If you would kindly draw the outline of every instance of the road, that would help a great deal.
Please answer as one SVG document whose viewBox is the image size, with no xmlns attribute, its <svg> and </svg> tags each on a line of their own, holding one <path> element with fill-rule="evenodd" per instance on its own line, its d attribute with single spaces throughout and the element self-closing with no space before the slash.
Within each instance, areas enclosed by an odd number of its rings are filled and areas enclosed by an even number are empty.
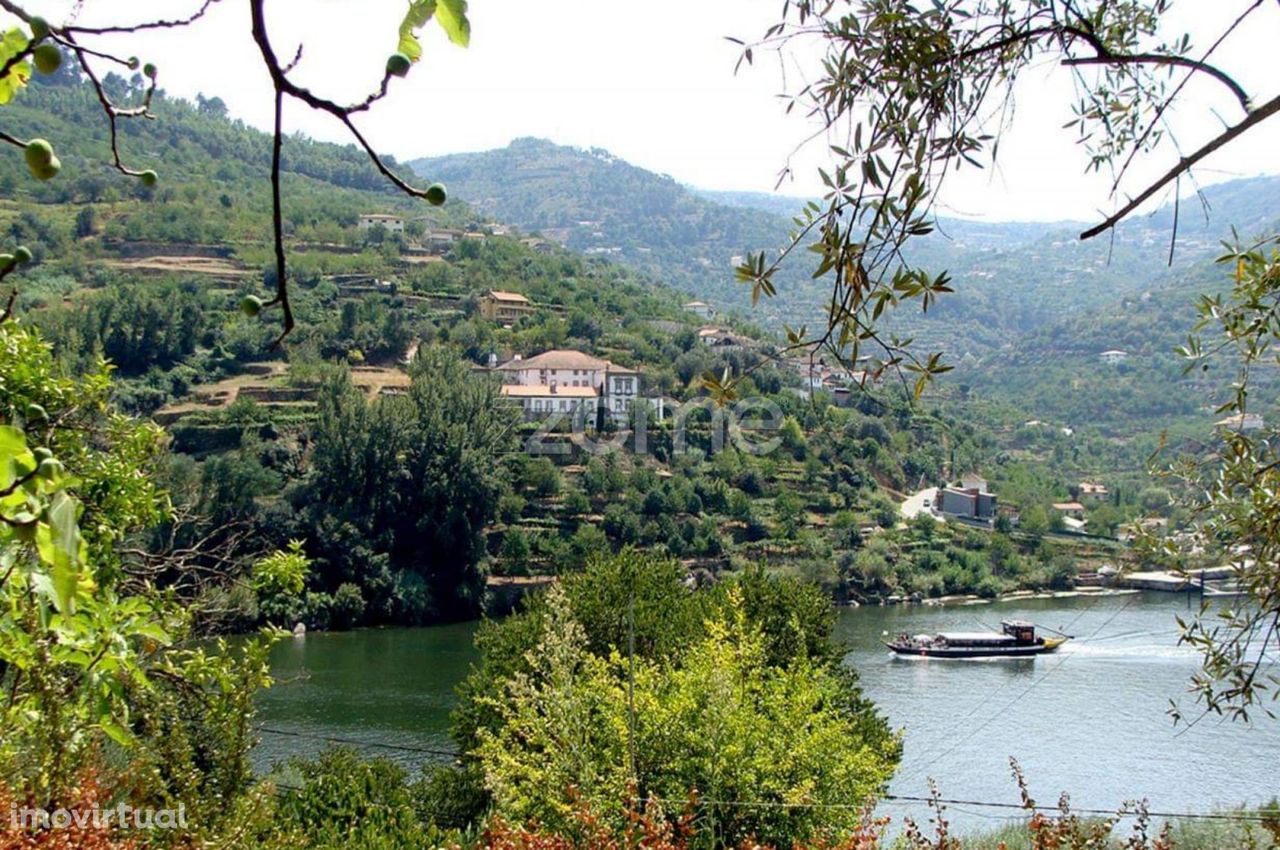
<svg viewBox="0 0 1280 850">
<path fill-rule="evenodd" d="M 924 503 L 928 501 L 931 506 L 935 503 L 937 487 L 931 487 L 918 491 L 901 503 L 900 510 L 903 518 L 909 521 L 915 518 L 919 513 L 932 511 L 930 507 L 926 507 Z M 941 517 L 935 514 L 933 518 L 941 520 Z"/>
</svg>

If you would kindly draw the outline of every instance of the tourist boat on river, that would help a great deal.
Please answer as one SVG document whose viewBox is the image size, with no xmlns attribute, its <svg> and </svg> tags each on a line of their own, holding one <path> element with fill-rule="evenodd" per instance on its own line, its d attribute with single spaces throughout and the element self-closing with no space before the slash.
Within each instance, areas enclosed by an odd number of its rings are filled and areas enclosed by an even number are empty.
<svg viewBox="0 0 1280 850">
<path fill-rule="evenodd" d="M 945 658 L 1025 657 L 1053 651 L 1068 640 L 1070 636 L 1048 637 L 1037 636 L 1034 624 L 1020 619 L 1001 622 L 1001 632 L 946 632 L 933 635 L 899 635 L 896 639 L 884 641 L 886 646 L 899 655 Z"/>
</svg>

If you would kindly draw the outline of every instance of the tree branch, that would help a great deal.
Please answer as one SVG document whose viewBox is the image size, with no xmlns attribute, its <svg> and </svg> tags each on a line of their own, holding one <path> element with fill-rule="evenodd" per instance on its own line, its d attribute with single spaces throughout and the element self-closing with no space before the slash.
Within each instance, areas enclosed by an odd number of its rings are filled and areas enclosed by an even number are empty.
<svg viewBox="0 0 1280 850">
<path fill-rule="evenodd" d="M 1112 228 L 1165 186 L 1194 167 L 1197 163 L 1265 120 L 1280 112 L 1280 95 L 1250 113 L 1245 119 L 1182 159 L 1162 176 L 1117 211 L 1097 225 L 1081 233 L 1079 238 L 1084 241 Z"/>
<path fill-rule="evenodd" d="M 1209 75 L 1229 88 L 1246 113 L 1250 108 L 1250 98 L 1243 88 L 1233 78 L 1213 65 L 1197 60 L 1173 55 L 1154 53 L 1128 54 L 1114 54 L 1104 50 L 1094 57 L 1070 57 L 1063 60 L 1062 64 L 1066 66 L 1147 64 L 1165 66 L 1181 67 Z"/>
</svg>

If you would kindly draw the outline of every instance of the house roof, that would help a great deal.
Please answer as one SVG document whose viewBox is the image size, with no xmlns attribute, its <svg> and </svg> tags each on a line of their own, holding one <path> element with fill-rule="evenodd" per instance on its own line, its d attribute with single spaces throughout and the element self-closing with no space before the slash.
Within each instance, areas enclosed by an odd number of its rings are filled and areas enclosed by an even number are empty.
<svg viewBox="0 0 1280 850">
<path fill-rule="evenodd" d="M 690 307 L 706 307 L 711 306 L 705 302 L 698 300 L 686 302 L 683 306 L 687 308 Z"/>
<path fill-rule="evenodd" d="M 1096 494 L 1108 492 L 1106 485 L 1086 481 L 1080 483 L 1079 488 L 1082 493 L 1091 494 Z"/>
<path fill-rule="evenodd" d="M 1084 511 L 1085 509 L 1084 505 L 1078 502 L 1065 502 L 1063 503 L 1053 503 L 1052 507 L 1056 510 L 1061 511 Z"/>
<path fill-rule="evenodd" d="M 558 370 L 569 369 L 603 370 L 612 367 L 611 362 L 574 350 L 550 350 L 528 358 L 510 361 L 497 368 L 507 371 L 520 371 L 532 369 L 554 369 Z"/>
<path fill-rule="evenodd" d="M 359 216 L 361 219 L 380 220 L 399 220 L 404 217 L 400 215 L 388 214 L 376 214 L 366 213 Z"/>
<path fill-rule="evenodd" d="M 1254 413 L 1244 413 L 1229 416 L 1217 421 L 1215 425 L 1222 428 L 1241 429 L 1248 429 L 1261 428 L 1264 421 L 1261 415 Z"/>
<path fill-rule="evenodd" d="M 531 303 L 527 297 L 522 294 L 508 291 L 490 290 L 488 296 L 495 300 L 523 304 L 529 304 Z"/>
<path fill-rule="evenodd" d="M 1115 355 L 1127 356 L 1127 352 L 1123 350 L 1116 349 L 1112 349 L 1101 352 L 1100 356 Z"/>
<path fill-rule="evenodd" d="M 598 391 L 591 387 L 576 387 L 559 385 L 554 390 L 548 385 L 505 385 L 500 388 L 500 394 L 507 397 L 524 398 L 589 398 L 598 396 Z"/>
</svg>

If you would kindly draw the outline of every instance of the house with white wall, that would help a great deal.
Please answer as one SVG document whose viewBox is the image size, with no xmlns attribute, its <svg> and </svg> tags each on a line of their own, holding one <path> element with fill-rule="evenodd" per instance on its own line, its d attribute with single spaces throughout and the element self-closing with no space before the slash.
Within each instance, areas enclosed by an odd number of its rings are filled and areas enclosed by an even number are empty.
<svg viewBox="0 0 1280 850">
<path fill-rule="evenodd" d="M 380 225 L 390 232 L 396 233 L 403 232 L 406 224 L 405 220 L 402 216 L 387 214 L 361 214 L 358 218 L 357 226 L 358 230 L 367 230 Z"/>
<path fill-rule="evenodd" d="M 520 403 L 527 417 L 536 418 L 552 413 L 581 414 L 594 421 L 597 410 L 604 409 L 617 423 L 624 424 L 640 393 L 640 375 L 638 371 L 574 350 L 552 350 L 527 358 L 517 357 L 495 368 L 502 380 L 501 395 Z"/>
</svg>

